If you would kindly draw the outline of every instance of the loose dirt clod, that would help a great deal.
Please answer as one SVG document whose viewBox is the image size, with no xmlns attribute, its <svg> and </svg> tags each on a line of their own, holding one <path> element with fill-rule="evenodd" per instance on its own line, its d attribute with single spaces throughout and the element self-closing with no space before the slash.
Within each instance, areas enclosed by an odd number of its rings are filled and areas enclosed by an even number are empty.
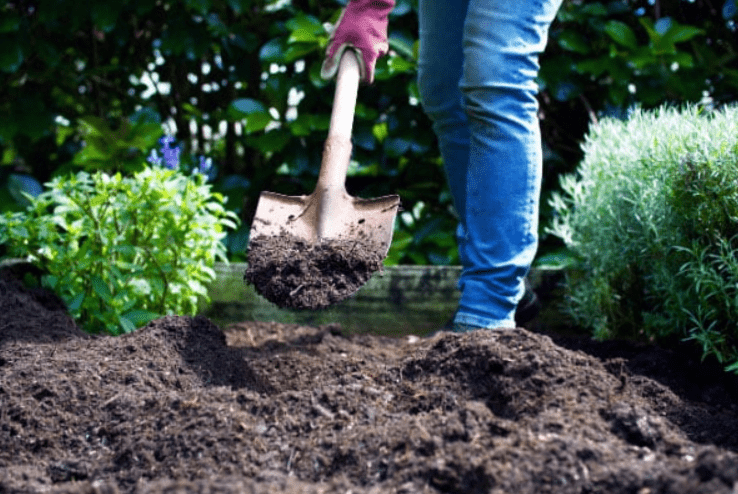
<svg viewBox="0 0 738 494">
<path fill-rule="evenodd" d="M 546 335 L 520 329 L 439 334 L 429 338 L 396 339 L 371 335 L 345 335 L 339 326 L 314 327 L 245 321 L 222 330 L 203 317 L 167 316 L 123 337 L 91 336 L 80 332 L 68 315 L 37 290 L 30 291 L 0 276 L 0 493 L 101 494 L 197 493 L 298 494 L 460 493 L 573 494 L 595 493 L 734 494 L 738 479 L 738 384 L 715 363 L 701 362 L 697 352 L 666 351 L 653 346 Z"/>
<path fill-rule="evenodd" d="M 253 285 L 258 293 L 279 307 L 298 309 L 319 309 L 328 307 L 345 299 L 354 293 L 369 280 L 374 272 L 381 270 L 383 261 L 378 248 L 365 239 L 333 239 L 313 244 L 286 233 L 277 237 L 260 236 L 250 240 L 247 269 L 244 274 L 244 280 Z"/>
</svg>

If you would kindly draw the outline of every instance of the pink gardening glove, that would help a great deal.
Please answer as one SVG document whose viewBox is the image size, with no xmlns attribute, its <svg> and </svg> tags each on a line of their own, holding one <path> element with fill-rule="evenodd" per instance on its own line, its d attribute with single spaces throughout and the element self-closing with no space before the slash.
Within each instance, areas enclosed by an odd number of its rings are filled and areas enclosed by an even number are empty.
<svg viewBox="0 0 738 494">
<path fill-rule="evenodd" d="M 395 4 L 395 0 L 350 0 L 340 17 L 332 34 L 326 52 L 326 56 L 321 69 L 321 76 L 325 79 L 330 79 L 336 74 L 340 60 L 345 50 L 350 47 L 358 50 L 362 55 L 358 57 L 361 73 L 361 78 L 369 83 L 373 82 L 375 65 L 378 58 L 386 54 L 388 50 L 387 35 L 388 16 Z"/>
</svg>

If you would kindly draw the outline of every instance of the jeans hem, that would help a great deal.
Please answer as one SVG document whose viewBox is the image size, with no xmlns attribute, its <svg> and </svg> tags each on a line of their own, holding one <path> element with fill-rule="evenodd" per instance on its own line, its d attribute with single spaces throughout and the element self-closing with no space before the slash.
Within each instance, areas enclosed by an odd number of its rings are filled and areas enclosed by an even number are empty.
<svg viewBox="0 0 738 494">
<path fill-rule="evenodd" d="M 458 312 L 454 318 L 454 326 L 456 326 L 470 329 L 459 331 L 459 333 L 476 329 L 516 328 L 516 325 L 514 319 L 499 320 L 461 312 Z"/>
</svg>

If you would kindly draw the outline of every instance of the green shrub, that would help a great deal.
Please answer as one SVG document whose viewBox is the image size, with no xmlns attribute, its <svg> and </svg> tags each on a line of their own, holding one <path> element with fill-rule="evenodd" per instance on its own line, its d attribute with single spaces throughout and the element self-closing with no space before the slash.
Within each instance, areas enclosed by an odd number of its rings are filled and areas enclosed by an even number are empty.
<svg viewBox="0 0 738 494">
<path fill-rule="evenodd" d="M 627 121 L 606 119 L 592 126 L 583 146 L 585 157 L 576 175 L 565 175 L 561 181 L 563 194 L 554 195 L 551 204 L 556 214 L 548 231 L 561 238 L 578 260 L 578 267 L 568 275 L 566 309 L 577 324 L 590 329 L 597 338 L 645 336 L 653 339 L 688 338 L 701 344 L 704 355 L 713 355 L 730 370 L 738 371 L 738 107 L 728 107 L 716 112 L 690 105 L 682 111 L 667 107 L 651 112 L 635 110 Z"/>
<path fill-rule="evenodd" d="M 235 228 L 237 217 L 223 208 L 223 196 L 212 193 L 202 173 L 188 177 L 175 170 L 156 167 L 146 167 L 131 177 L 85 172 L 56 178 L 47 184 L 47 190 L 35 198 L 25 212 L 7 213 L 0 218 L 0 243 L 5 244 L 11 257 L 25 257 L 46 272 L 41 281 L 63 298 L 72 314 L 87 331 L 104 331 L 114 334 L 129 332 L 162 314 L 195 314 L 199 297 L 207 298 L 206 285 L 216 277 L 212 267 L 216 260 L 226 261 L 226 250 L 221 240 L 225 235 L 225 228 Z"/>
</svg>

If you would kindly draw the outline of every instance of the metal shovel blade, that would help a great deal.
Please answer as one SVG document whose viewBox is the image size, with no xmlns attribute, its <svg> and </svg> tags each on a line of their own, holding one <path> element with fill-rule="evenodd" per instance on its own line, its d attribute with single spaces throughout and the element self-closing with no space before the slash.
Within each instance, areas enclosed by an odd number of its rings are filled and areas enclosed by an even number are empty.
<svg viewBox="0 0 738 494">
<path fill-rule="evenodd" d="M 393 195 L 377 198 L 365 199 L 353 197 L 342 191 L 337 191 L 332 197 L 330 191 L 317 190 L 308 196 L 291 196 L 265 191 L 261 193 L 251 230 L 251 238 L 262 236 L 271 237 L 289 236 L 301 239 L 312 244 L 331 239 L 351 241 L 358 240 L 375 247 L 381 258 L 386 257 L 391 243 L 395 219 L 400 203 L 399 196 Z"/>
</svg>

